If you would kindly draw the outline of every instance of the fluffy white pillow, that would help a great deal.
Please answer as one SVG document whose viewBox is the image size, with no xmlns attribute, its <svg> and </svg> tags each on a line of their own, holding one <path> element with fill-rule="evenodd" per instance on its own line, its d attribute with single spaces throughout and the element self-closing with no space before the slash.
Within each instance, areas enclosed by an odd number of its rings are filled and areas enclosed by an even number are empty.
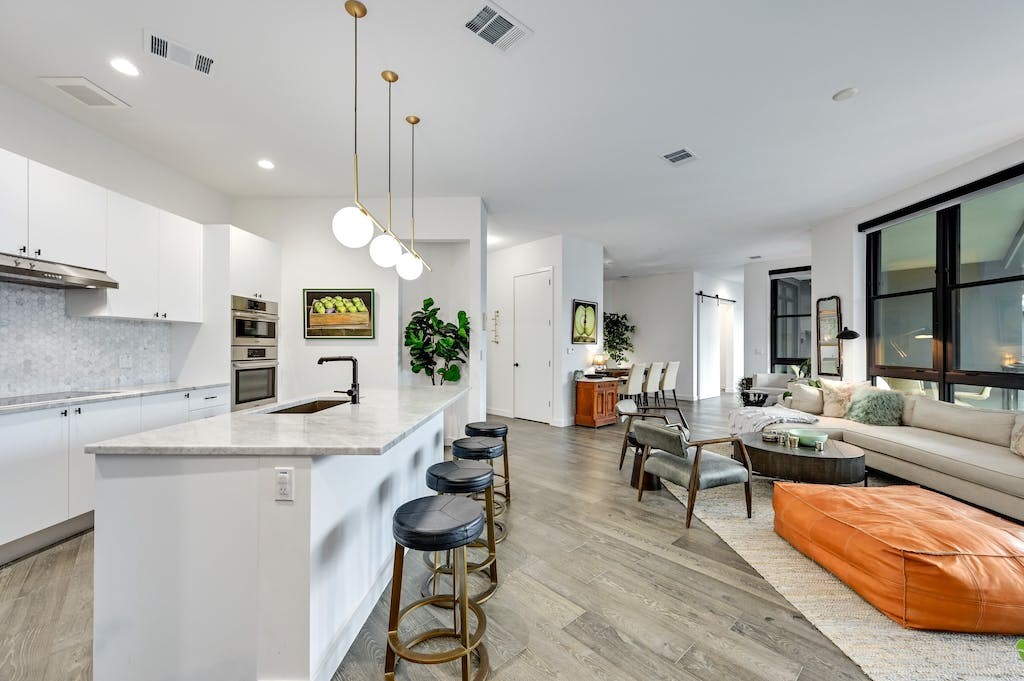
<svg viewBox="0 0 1024 681">
<path fill-rule="evenodd" d="M 796 383 L 789 383 L 789 389 L 792 394 L 792 399 L 789 406 L 793 409 L 820 416 L 823 412 L 824 406 L 823 390 L 806 384 Z"/>
<path fill-rule="evenodd" d="M 846 416 L 852 400 L 853 394 L 859 390 L 871 386 L 869 381 L 851 383 L 822 379 L 823 407 L 823 416 L 842 418 Z"/>
</svg>

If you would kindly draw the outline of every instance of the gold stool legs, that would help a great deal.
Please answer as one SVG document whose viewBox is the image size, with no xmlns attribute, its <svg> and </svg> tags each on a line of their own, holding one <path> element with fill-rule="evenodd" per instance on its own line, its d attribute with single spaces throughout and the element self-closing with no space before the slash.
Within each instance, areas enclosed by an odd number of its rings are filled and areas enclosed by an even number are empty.
<svg viewBox="0 0 1024 681">
<path fill-rule="evenodd" d="M 439 664 L 460 660 L 462 681 L 484 681 L 489 675 L 489 658 L 485 647 L 481 642 L 486 629 L 486 616 L 479 603 L 469 597 L 466 546 L 453 549 L 453 593 L 433 596 L 419 600 L 401 610 L 401 595 L 405 548 L 396 543 L 390 604 L 387 647 L 385 657 L 385 681 L 394 681 L 398 658 L 421 664 Z M 413 611 L 428 605 L 437 605 L 446 601 L 453 610 L 453 626 L 449 628 L 435 628 L 419 634 L 406 643 L 401 640 L 398 633 L 402 620 Z M 418 652 L 412 649 L 423 642 L 439 638 L 455 639 L 459 644 L 445 651 L 429 653 Z M 475 654 L 478 661 L 476 674 L 471 679 L 470 658 Z M 469 615 L 471 611 L 477 619 L 477 628 L 471 631 Z"/>
<path fill-rule="evenodd" d="M 478 562 L 467 562 L 466 570 L 469 575 L 487 569 L 490 585 L 483 591 L 471 597 L 477 603 L 484 603 L 496 592 L 498 585 L 498 571 L 496 545 L 499 541 L 496 529 L 501 526 L 494 521 L 495 515 L 494 509 L 495 505 L 493 485 L 484 492 L 485 502 L 486 538 L 480 538 L 470 544 L 468 548 L 487 548 L 487 558 Z M 426 597 L 442 595 L 439 592 L 439 580 L 441 575 L 453 575 L 453 567 L 450 550 L 444 564 L 440 563 L 438 553 L 424 554 L 424 560 L 432 573 L 425 581 L 421 589 L 421 594 Z M 451 603 L 441 602 L 435 604 L 441 607 L 452 607 Z"/>
</svg>

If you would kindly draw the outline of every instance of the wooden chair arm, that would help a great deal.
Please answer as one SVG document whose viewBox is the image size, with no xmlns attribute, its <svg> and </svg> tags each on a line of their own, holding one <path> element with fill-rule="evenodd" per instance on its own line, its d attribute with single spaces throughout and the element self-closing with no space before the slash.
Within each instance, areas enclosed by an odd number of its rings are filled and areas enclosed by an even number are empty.
<svg viewBox="0 0 1024 681">
<path fill-rule="evenodd" d="M 644 407 L 638 407 L 638 411 L 666 411 L 673 412 L 677 414 L 683 427 L 689 430 L 689 427 L 684 415 L 679 407 L 657 407 L 659 406 L 651 407 L 648 406 Z"/>
<path fill-rule="evenodd" d="M 752 464 L 745 446 L 741 438 L 733 436 L 688 442 L 688 445 L 697 447 L 696 457 L 699 458 L 702 448 L 707 445 L 716 444 L 731 443 L 735 446 L 738 443 L 740 452 L 743 457 L 743 462 L 748 470 L 748 474 L 752 474 Z M 694 470 L 696 470 L 697 464 L 695 459 Z"/>
</svg>

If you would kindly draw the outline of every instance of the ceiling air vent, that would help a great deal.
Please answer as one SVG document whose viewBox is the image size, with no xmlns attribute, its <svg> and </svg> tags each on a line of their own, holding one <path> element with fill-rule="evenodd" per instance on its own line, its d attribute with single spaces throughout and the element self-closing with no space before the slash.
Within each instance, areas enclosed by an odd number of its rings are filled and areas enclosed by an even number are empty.
<svg viewBox="0 0 1024 681">
<path fill-rule="evenodd" d="M 41 81 L 52 86 L 77 100 L 84 105 L 95 108 L 130 108 L 128 104 L 86 78 L 82 77 L 41 77 Z"/>
<path fill-rule="evenodd" d="M 696 159 L 697 157 L 693 152 L 684 148 L 663 155 L 663 158 L 672 165 L 676 165 Z"/>
<path fill-rule="evenodd" d="M 503 51 L 507 51 L 517 44 L 533 35 L 533 31 L 495 3 L 488 3 L 466 22 L 465 27 L 490 44 Z"/>
<path fill-rule="evenodd" d="M 202 54 L 168 38 L 147 32 L 145 35 L 144 48 L 148 53 L 156 57 L 170 61 L 205 75 L 212 75 L 214 59 L 206 55 Z"/>
</svg>

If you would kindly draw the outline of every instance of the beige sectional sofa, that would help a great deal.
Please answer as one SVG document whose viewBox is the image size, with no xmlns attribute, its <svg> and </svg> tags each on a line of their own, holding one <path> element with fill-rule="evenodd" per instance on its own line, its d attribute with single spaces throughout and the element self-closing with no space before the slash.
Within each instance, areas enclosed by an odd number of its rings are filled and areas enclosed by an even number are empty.
<svg viewBox="0 0 1024 681">
<path fill-rule="evenodd" d="M 1024 457 L 1013 452 L 1010 447 L 1012 438 L 1024 429 L 1024 413 L 983 410 L 936 401 L 923 396 L 905 396 L 901 426 L 866 425 L 849 419 L 821 416 L 812 428 L 828 432 L 831 437 L 843 440 L 864 449 L 866 466 L 893 475 L 1024 522 Z M 772 428 L 808 428 L 801 424 L 780 424 Z"/>
</svg>

